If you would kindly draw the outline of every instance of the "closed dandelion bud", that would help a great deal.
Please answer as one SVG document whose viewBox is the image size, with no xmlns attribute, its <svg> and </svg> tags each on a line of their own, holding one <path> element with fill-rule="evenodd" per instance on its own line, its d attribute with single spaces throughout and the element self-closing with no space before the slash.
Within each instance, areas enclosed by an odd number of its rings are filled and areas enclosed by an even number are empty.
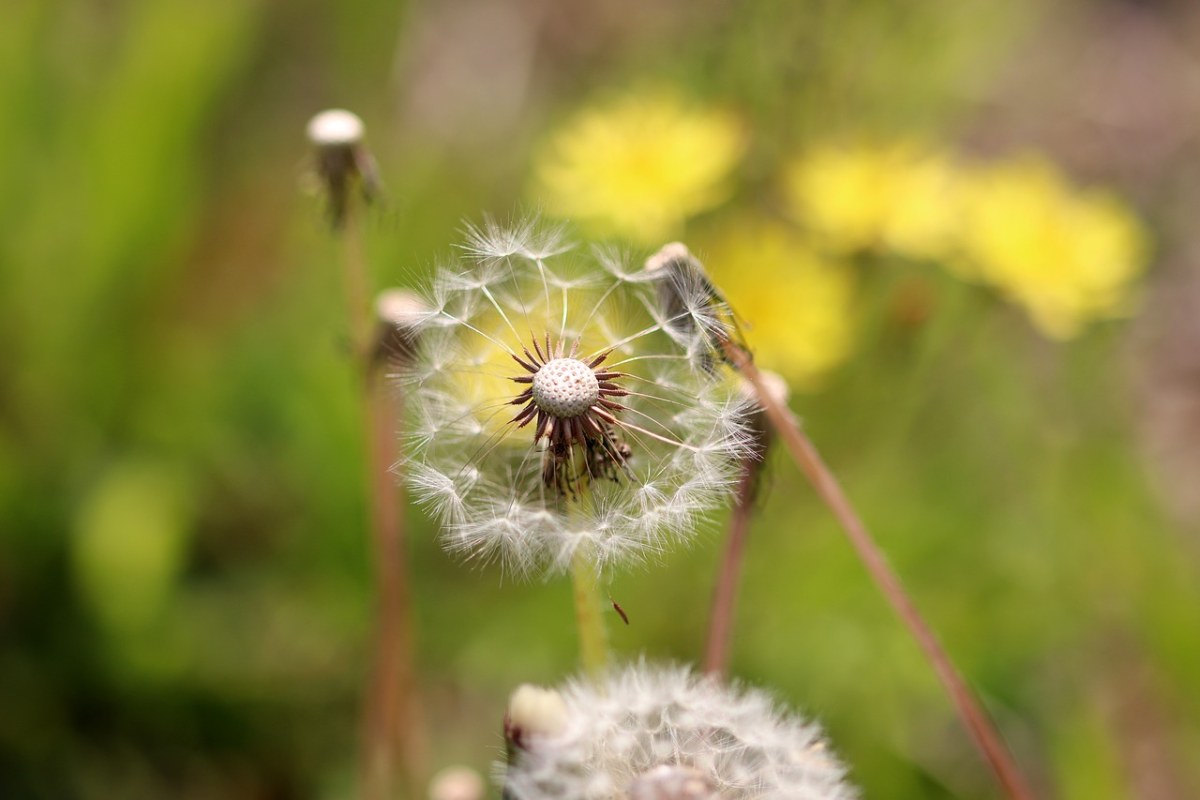
<svg viewBox="0 0 1200 800">
<path fill-rule="evenodd" d="M 685 766 L 664 764 L 653 768 L 639 776 L 630 787 L 627 793 L 628 800 L 720 800 L 717 790 L 707 776 L 697 770 Z"/>
<path fill-rule="evenodd" d="M 562 697 L 556 690 L 524 684 L 516 689 L 511 696 L 504 720 L 505 738 L 511 748 L 526 750 L 541 738 L 558 736 L 567 726 L 567 710 Z"/>
<path fill-rule="evenodd" d="M 745 494 L 739 497 L 739 503 L 751 503 L 757 498 L 761 485 L 763 471 L 762 467 L 775 434 L 774 428 L 753 386 L 749 381 L 742 379 L 740 389 L 750 406 L 747 419 L 747 427 L 752 440 L 751 451 L 743 463 L 744 487 Z M 782 407 L 786 408 L 789 395 L 789 388 L 785 380 L 776 373 L 764 370 L 759 373 L 771 397 Z"/>
<path fill-rule="evenodd" d="M 516 574 L 563 572 L 579 562 L 600 570 L 661 552 L 670 542 L 695 537 L 700 515 L 725 503 L 736 480 L 738 462 L 751 445 L 745 427 L 747 403 L 730 377 L 696 369 L 689 347 L 696 337 L 676 332 L 655 301 L 655 274 L 629 269 L 621 258 L 604 251 L 572 253 L 560 230 L 543 230 L 529 221 L 507 229 L 491 223 L 471 231 L 462 258 L 438 271 L 426 301 L 429 306 L 413 360 L 400 373 L 411 385 L 408 395 L 414 414 L 406 473 L 416 497 L 439 515 L 448 548 L 481 561 L 498 560 Z"/>
<path fill-rule="evenodd" d="M 315 149 L 315 170 L 325 193 L 331 223 L 336 230 L 343 226 L 352 190 L 356 183 L 365 200 L 371 201 L 379 194 L 380 186 L 375 162 L 364 144 L 365 128 L 360 118 L 352 112 L 340 109 L 331 109 L 319 113 L 310 120 L 306 129 L 308 139 Z"/>
<path fill-rule="evenodd" d="M 846 770 L 828 749 L 817 726 L 783 710 L 764 692 L 728 687 L 713 679 L 695 676 L 688 669 L 640 664 L 612 671 L 599 683 L 575 681 L 562 690 L 566 724 L 557 735 L 540 740 L 537 747 L 518 752 L 503 774 L 506 796 L 515 800 L 736 800 L 850 800 L 857 792 L 844 780 Z"/>
<path fill-rule="evenodd" d="M 430 782 L 428 796 L 430 800 L 484 800 L 486 793 L 486 785 L 479 773 L 469 767 L 461 766 L 452 766 L 439 771 Z"/>
<path fill-rule="evenodd" d="M 413 357 L 421 327 L 429 317 L 429 308 L 418 295 L 408 290 L 395 288 L 383 291 L 376 297 L 375 310 L 378 323 L 374 358 L 376 363 L 404 364 Z"/>
<path fill-rule="evenodd" d="M 751 383 L 743 379 L 740 385 L 741 392 L 753 406 L 749 418 L 748 427 L 754 440 L 754 449 L 761 458 L 765 455 L 773 435 L 773 429 Z M 782 407 L 786 408 L 790 393 L 789 387 L 785 379 L 777 373 L 760 369 L 759 374 L 770 397 Z"/>
<path fill-rule="evenodd" d="M 307 133 L 311 142 L 320 149 L 332 152 L 341 149 L 349 149 L 362 144 L 365 130 L 362 120 L 354 113 L 341 109 L 331 109 L 319 113 L 310 120 L 307 127 Z"/>
</svg>

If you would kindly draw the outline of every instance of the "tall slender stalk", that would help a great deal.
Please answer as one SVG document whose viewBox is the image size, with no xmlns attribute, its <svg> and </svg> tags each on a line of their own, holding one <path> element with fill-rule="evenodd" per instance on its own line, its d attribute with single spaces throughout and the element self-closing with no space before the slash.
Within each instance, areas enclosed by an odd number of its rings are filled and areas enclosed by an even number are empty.
<svg viewBox="0 0 1200 800">
<path fill-rule="evenodd" d="M 365 797 L 380 800 L 395 796 L 398 786 L 406 797 L 419 797 L 424 750 L 420 710 L 413 664 L 412 604 L 408 580 L 408 554 L 401 488 L 389 471 L 399 457 L 397 425 L 402 418 L 402 396 L 384 381 L 381 364 L 374 357 L 368 274 L 363 249 L 359 205 L 351 195 L 347 201 L 341 227 L 347 314 L 354 362 L 362 377 L 362 408 L 371 539 L 376 596 L 373 626 L 372 663 L 362 700 L 362 777 Z"/>
<path fill-rule="evenodd" d="M 994 725 L 905 591 L 901 583 L 814 446 L 785 407 L 772 394 L 764 383 L 761 374 L 745 351 L 732 341 L 726 340 L 722 347 L 729 360 L 753 386 L 760 404 L 794 460 L 839 522 L 870 575 L 929 660 L 975 744 L 1009 797 L 1019 800 L 1028 800 L 1035 797 Z"/>
<path fill-rule="evenodd" d="M 370 313 L 369 278 L 364 250 L 361 222 L 359 218 L 359 204 L 352 195 L 345 201 L 339 230 L 342 252 L 347 322 L 353 359 L 356 368 L 362 370 L 362 376 L 369 381 L 371 328 Z"/>
<path fill-rule="evenodd" d="M 723 680 L 727 673 L 737 595 L 745 546 L 753 513 L 755 487 L 762 462 L 756 459 L 744 459 L 736 491 L 735 504 L 730 517 L 729 531 L 714 591 L 704 666 L 705 672 Z"/>
</svg>

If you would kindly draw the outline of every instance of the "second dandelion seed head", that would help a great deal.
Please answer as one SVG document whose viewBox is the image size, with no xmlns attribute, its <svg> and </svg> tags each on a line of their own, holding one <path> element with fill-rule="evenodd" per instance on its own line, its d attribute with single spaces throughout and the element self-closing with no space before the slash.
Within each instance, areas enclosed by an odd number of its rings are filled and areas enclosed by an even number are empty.
<svg viewBox="0 0 1200 800">
<path fill-rule="evenodd" d="M 509 765 L 502 771 L 505 796 L 517 800 L 614 800 L 853 800 L 858 793 L 846 779 L 846 768 L 835 755 L 816 724 L 784 708 L 763 691 L 724 684 L 682 668 L 638 662 L 612 670 L 599 680 L 576 680 L 556 690 L 519 690 L 512 706 L 528 707 L 529 733 L 510 754 Z"/>
</svg>

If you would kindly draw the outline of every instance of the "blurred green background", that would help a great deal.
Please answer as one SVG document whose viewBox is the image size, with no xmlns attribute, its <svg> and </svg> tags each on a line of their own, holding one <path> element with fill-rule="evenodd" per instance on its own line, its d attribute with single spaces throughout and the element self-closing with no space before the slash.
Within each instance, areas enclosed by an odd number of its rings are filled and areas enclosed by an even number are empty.
<svg viewBox="0 0 1200 800">
<path fill-rule="evenodd" d="M 320 108 L 344 105 L 362 115 L 389 196 L 367 224 L 367 250 L 378 287 L 414 284 L 460 240 L 462 221 L 544 205 L 534 166 L 579 111 L 634 86 L 659 86 L 736 118 L 741 141 L 721 196 L 661 230 L 722 252 L 721 235 L 747 218 L 781 225 L 852 275 L 853 300 L 835 309 L 849 343 L 814 376 L 798 375 L 792 403 L 963 671 L 975 685 L 1042 793 L 1062 798 L 1200 797 L 1200 326 L 1195 244 L 1200 11 L 1191 2 L 988 2 L 981 0 L 562 2 L 327 3 L 256 0 L 8 0 L 0 37 L 0 350 L 9 356 L 0 387 L 0 798 L 327 798 L 355 796 L 359 693 L 367 667 L 372 595 L 356 385 L 347 347 L 338 251 L 313 196 L 304 124 Z M 776 453 L 748 553 L 732 671 L 821 720 L 867 797 L 993 797 L 995 792 L 934 677 L 796 471 Z M 835 252 L 786 208 L 785 166 L 819 144 L 918 140 L 977 166 L 1035 155 L 1071 187 L 1103 186 L 1135 211 L 1146 242 L 1137 272 L 1121 285 L 1121 315 L 1049 337 L 1001 285 L 870 243 Z M 461 762 L 485 771 L 501 750 L 500 722 L 507 693 L 520 681 L 556 683 L 576 668 L 568 583 L 521 584 L 445 556 L 425 515 L 410 509 L 421 684 L 432 739 L 430 769 Z M 633 622 L 609 627 L 618 654 L 695 661 L 703 644 L 722 518 L 694 549 L 616 578 L 609 589 Z M 808 346 L 782 309 L 783 328 L 746 321 L 772 353 Z M 787 261 L 733 296 L 751 309 L 786 281 Z"/>
</svg>

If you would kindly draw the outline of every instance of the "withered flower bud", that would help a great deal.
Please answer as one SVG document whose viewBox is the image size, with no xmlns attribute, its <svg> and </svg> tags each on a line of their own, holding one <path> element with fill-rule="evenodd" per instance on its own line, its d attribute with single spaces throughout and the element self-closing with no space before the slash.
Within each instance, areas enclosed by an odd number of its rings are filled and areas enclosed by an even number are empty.
<svg viewBox="0 0 1200 800">
<path fill-rule="evenodd" d="M 315 169 L 324 189 L 331 223 L 335 230 L 343 228 L 352 191 L 356 183 L 365 200 L 370 203 L 380 195 L 381 187 L 375 162 L 364 143 L 365 129 L 361 119 L 350 111 L 339 109 L 331 109 L 319 113 L 310 120 L 306 129 L 308 138 L 315 149 Z"/>
</svg>

